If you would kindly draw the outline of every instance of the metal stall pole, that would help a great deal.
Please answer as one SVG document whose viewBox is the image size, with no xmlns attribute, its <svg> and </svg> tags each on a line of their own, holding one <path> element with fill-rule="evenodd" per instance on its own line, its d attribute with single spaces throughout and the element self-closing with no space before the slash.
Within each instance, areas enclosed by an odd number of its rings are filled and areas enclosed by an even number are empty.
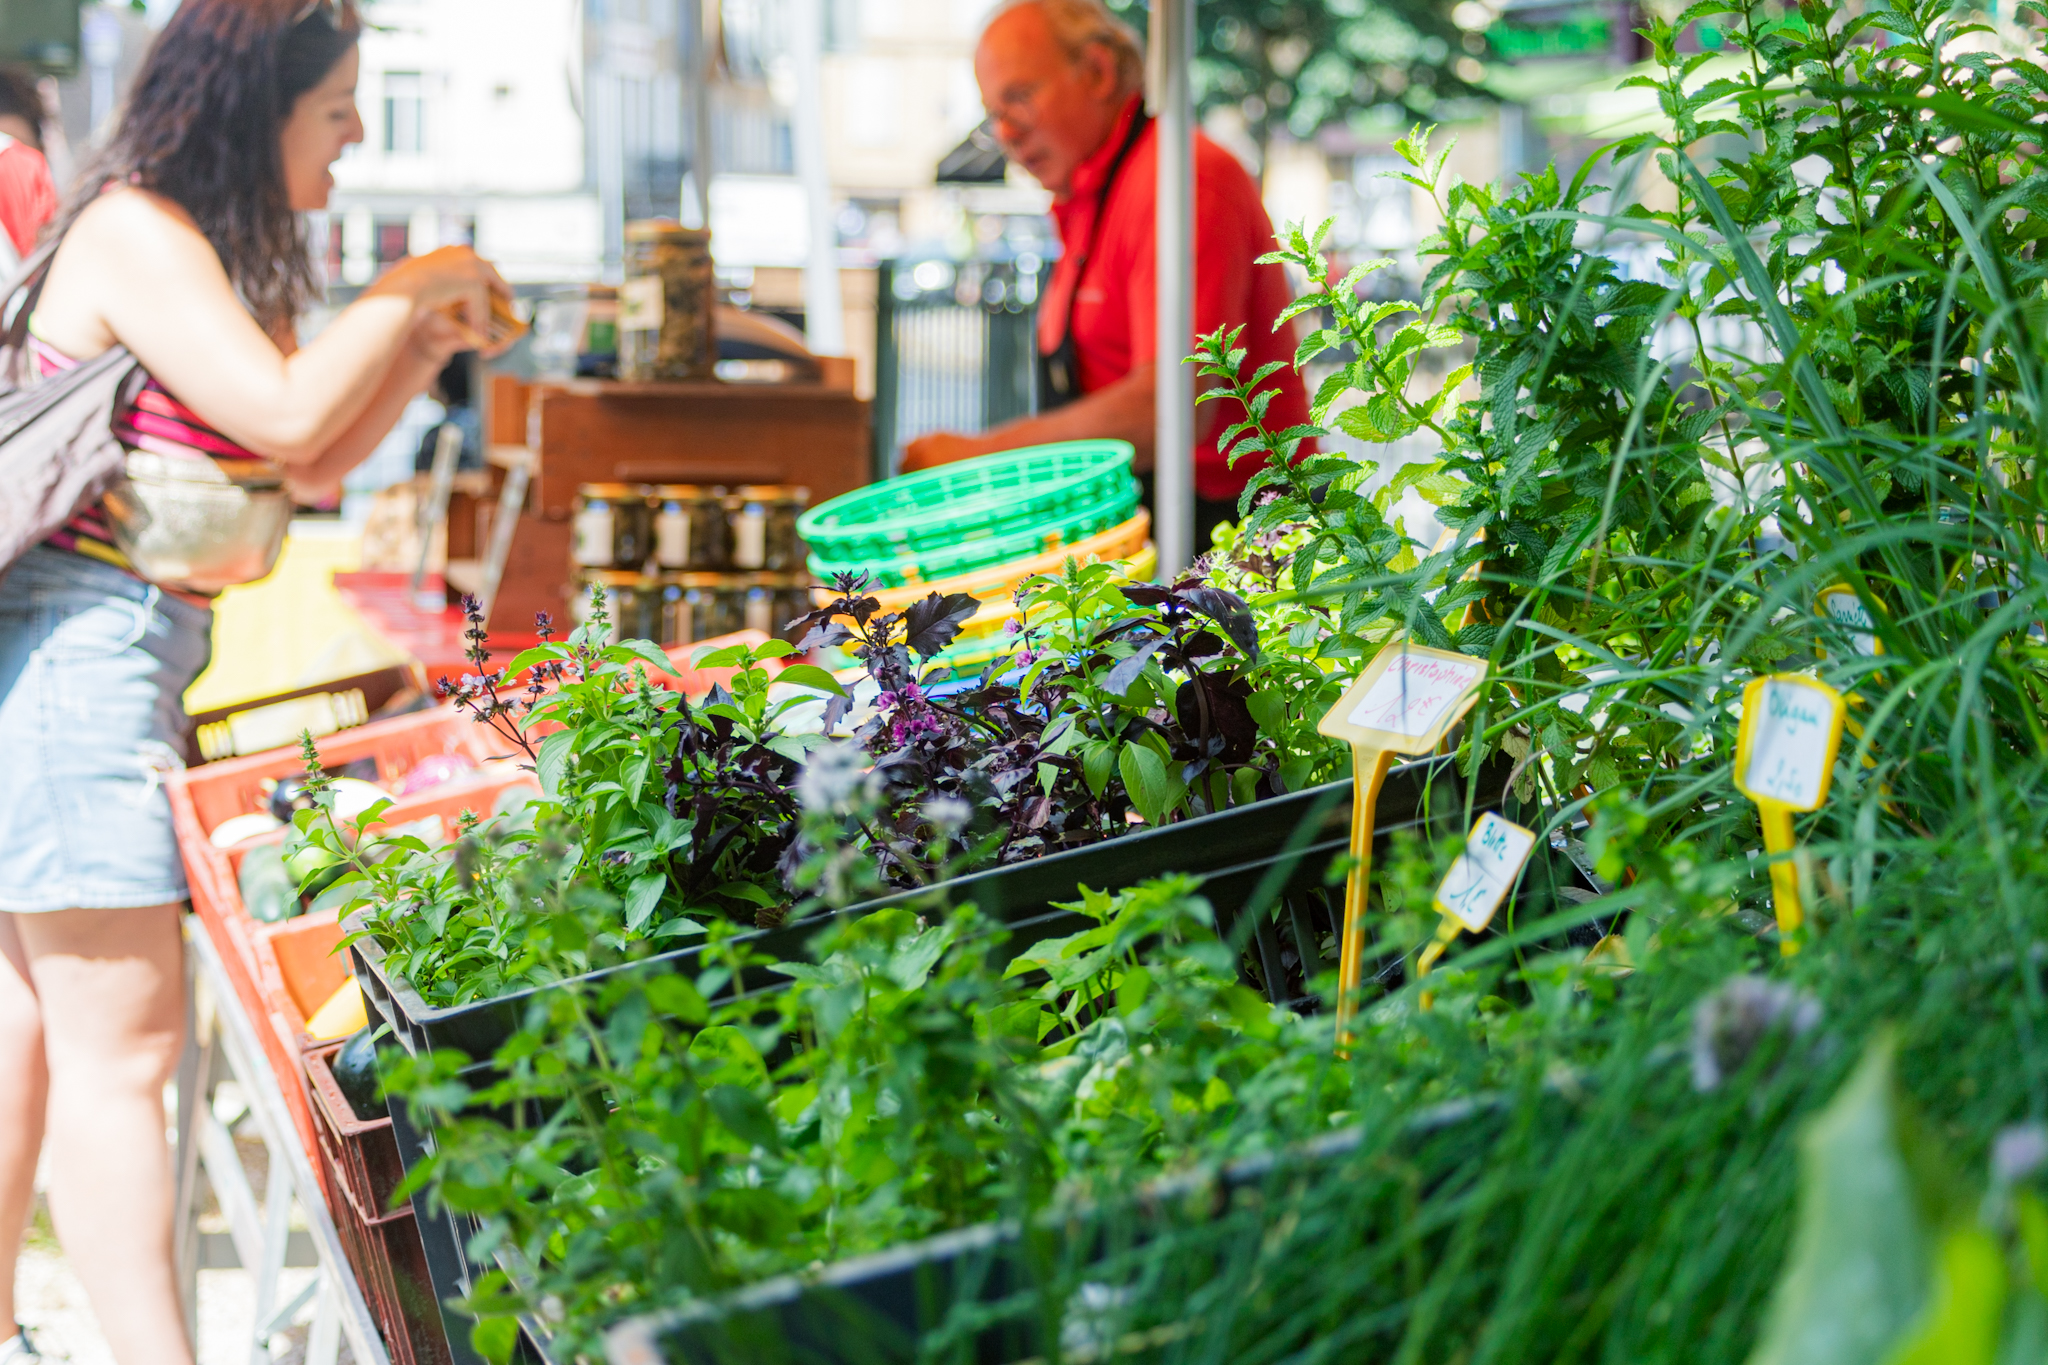
<svg viewBox="0 0 2048 1365">
<path fill-rule="evenodd" d="M 797 77 L 798 95 L 793 132 L 795 168 L 807 196 L 808 246 L 804 274 L 805 335 L 807 348 L 816 355 L 842 356 L 847 353 L 830 181 L 826 158 L 822 88 L 823 0 L 794 0 L 791 33 Z"/>
<path fill-rule="evenodd" d="M 1181 363 L 1193 341 L 1193 115 L 1190 74 L 1194 51 L 1193 22 L 1194 0 L 1153 0 L 1151 31 L 1156 50 L 1158 169 L 1156 237 L 1157 321 L 1155 448 L 1155 532 L 1163 581 L 1171 581 L 1195 556 L 1193 482 L 1194 388 L 1191 368 Z"/>
<path fill-rule="evenodd" d="M 711 51 L 715 14 L 715 1 L 707 5 L 706 0 L 684 0 L 685 25 L 689 34 L 690 45 L 686 55 L 689 64 L 691 132 L 692 144 L 690 179 L 695 204 L 686 204 L 685 211 L 694 208 L 698 222 L 692 225 L 707 229 L 711 227 L 710 187 L 713 170 L 713 120 L 711 86 L 713 63 Z"/>
<path fill-rule="evenodd" d="M 875 392 L 872 407 L 874 437 L 872 445 L 873 478 L 877 483 L 893 476 L 896 462 L 896 439 L 901 393 L 898 323 L 899 303 L 895 295 L 896 261 L 885 259 L 877 263 Z"/>
</svg>

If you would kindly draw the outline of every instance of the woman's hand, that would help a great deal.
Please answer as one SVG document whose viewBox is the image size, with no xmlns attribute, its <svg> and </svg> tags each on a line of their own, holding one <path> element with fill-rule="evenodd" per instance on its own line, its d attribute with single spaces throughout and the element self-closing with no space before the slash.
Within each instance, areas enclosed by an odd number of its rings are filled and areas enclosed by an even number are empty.
<svg viewBox="0 0 2048 1365">
<path fill-rule="evenodd" d="M 513 292 L 494 267 L 466 246 L 451 246 L 398 262 L 381 279 L 364 291 L 364 296 L 396 295 L 410 299 L 415 307 L 415 328 L 423 314 L 447 314 L 472 333 L 471 346 L 488 332 L 492 294 L 509 301 Z"/>
<path fill-rule="evenodd" d="M 434 310 L 422 313 L 415 319 L 408 341 L 409 354 L 429 372 L 437 373 L 457 355 L 466 351 L 483 349 L 480 337 L 448 312 Z"/>
</svg>

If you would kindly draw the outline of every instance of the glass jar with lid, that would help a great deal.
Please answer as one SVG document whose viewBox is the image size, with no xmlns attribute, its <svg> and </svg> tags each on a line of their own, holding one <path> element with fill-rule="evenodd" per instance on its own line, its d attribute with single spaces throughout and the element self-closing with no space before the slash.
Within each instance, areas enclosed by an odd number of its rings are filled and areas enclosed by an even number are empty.
<svg viewBox="0 0 2048 1365">
<path fill-rule="evenodd" d="M 724 513 L 725 489 L 692 485 L 664 485 L 653 488 L 648 499 L 651 510 L 653 561 L 663 571 L 708 571 L 720 567 L 727 558 L 727 525 Z"/>
<path fill-rule="evenodd" d="M 645 490 L 631 485 L 603 483 L 579 485 L 573 514 L 571 562 L 578 567 L 639 571 L 650 557 L 653 512 Z"/>
<path fill-rule="evenodd" d="M 810 580 L 806 574 L 758 574 L 747 577 L 744 627 L 796 645 L 799 637 L 789 626 L 813 610 Z"/>
<path fill-rule="evenodd" d="M 725 503 L 730 538 L 732 567 L 745 571 L 784 573 L 800 571 L 804 567 L 805 550 L 797 532 L 797 520 L 808 503 L 808 490 L 800 486 L 778 485 L 757 485 L 734 488 Z"/>
<path fill-rule="evenodd" d="M 662 589 L 662 640 L 669 645 L 692 644 L 732 633 L 744 628 L 748 603 L 746 582 L 721 574 L 682 574 L 668 579 Z"/>
<path fill-rule="evenodd" d="M 572 622 L 579 628 L 587 624 L 592 616 L 592 588 L 600 589 L 611 626 L 604 644 L 615 644 L 625 639 L 647 639 L 653 636 L 660 599 L 660 584 L 631 571 L 593 570 L 585 573 L 579 578 L 571 605 Z"/>
</svg>

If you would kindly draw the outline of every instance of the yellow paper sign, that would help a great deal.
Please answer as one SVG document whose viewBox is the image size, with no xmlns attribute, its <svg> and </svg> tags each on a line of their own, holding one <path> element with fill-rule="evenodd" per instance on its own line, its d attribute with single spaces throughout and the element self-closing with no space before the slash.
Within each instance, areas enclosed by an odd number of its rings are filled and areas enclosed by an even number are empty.
<svg viewBox="0 0 2048 1365">
<path fill-rule="evenodd" d="M 1791 814 L 1818 809 L 1827 797 L 1846 715 L 1844 697 L 1826 684 L 1803 675 L 1774 675 L 1753 680 L 1745 688 L 1734 775 L 1738 790 L 1757 803 L 1767 852 L 1774 856 L 1770 866 L 1782 951 L 1789 955 L 1798 949 L 1792 935 L 1804 922 L 1796 868 L 1790 857 L 1796 847 Z"/>
<path fill-rule="evenodd" d="M 1401 638 L 1385 645 L 1319 724 L 1320 733 L 1349 741 L 1353 748 L 1355 791 L 1350 843 L 1353 865 L 1347 884 L 1340 950 L 1337 1029 L 1340 1048 L 1350 1040 L 1348 1026 L 1362 979 L 1364 948 L 1363 922 L 1367 899 L 1376 797 L 1395 756 L 1430 754 L 1475 702 L 1487 668 L 1485 660 L 1412 644 Z"/>
<path fill-rule="evenodd" d="M 1321 734 L 1350 741 L 1355 746 L 1414 755 L 1430 753 L 1471 706 L 1488 665 L 1483 659 L 1416 645 L 1402 640 L 1387 644 L 1319 724 Z"/>
<path fill-rule="evenodd" d="M 1780 674 L 1756 679 L 1745 686 L 1735 772 L 1737 788 L 1753 801 L 1774 803 L 1800 813 L 1818 809 L 1828 794 L 1845 716 L 1844 698 L 1832 688 L 1812 677 Z"/>
</svg>

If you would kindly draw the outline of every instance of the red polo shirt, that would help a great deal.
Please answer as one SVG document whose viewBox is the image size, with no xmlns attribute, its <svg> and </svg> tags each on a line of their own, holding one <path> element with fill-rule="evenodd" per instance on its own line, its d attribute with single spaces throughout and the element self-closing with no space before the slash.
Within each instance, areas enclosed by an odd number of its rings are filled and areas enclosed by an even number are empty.
<svg viewBox="0 0 2048 1365">
<path fill-rule="evenodd" d="M 35 247 L 40 230 L 59 210 L 58 198 L 46 160 L 41 153 L 22 143 L 10 139 L 0 150 L 0 229 L 4 229 L 17 254 L 25 258 Z"/>
<path fill-rule="evenodd" d="M 1142 104 L 1134 98 L 1101 148 L 1076 169 L 1072 192 L 1052 206 L 1064 251 L 1055 265 L 1039 313 L 1039 349 L 1048 355 L 1058 348 L 1070 296 L 1081 392 L 1095 392 L 1158 356 L 1156 288 L 1157 124 L 1140 133 L 1113 186 L 1078 292 L 1073 276 L 1101 201 L 1103 181 Z M 1245 374 L 1270 361 L 1291 362 L 1264 386 L 1281 388 L 1267 412 L 1267 429 L 1276 431 L 1309 421 L 1306 390 L 1291 364 L 1297 344 L 1292 325 L 1274 331 L 1272 324 L 1293 297 L 1282 265 L 1255 265 L 1257 257 L 1276 248 L 1275 233 L 1254 180 L 1228 151 L 1198 132 L 1194 150 L 1195 336 L 1244 323 Z M 1212 441 L 1198 444 L 1194 460 L 1196 493 L 1207 500 L 1235 500 L 1258 466 L 1249 455 L 1233 471 Z M 1199 408 L 1205 422 L 1236 421 L 1243 415 L 1234 403 Z M 1194 350 L 1194 335 L 1173 348 L 1173 363 Z"/>
</svg>

